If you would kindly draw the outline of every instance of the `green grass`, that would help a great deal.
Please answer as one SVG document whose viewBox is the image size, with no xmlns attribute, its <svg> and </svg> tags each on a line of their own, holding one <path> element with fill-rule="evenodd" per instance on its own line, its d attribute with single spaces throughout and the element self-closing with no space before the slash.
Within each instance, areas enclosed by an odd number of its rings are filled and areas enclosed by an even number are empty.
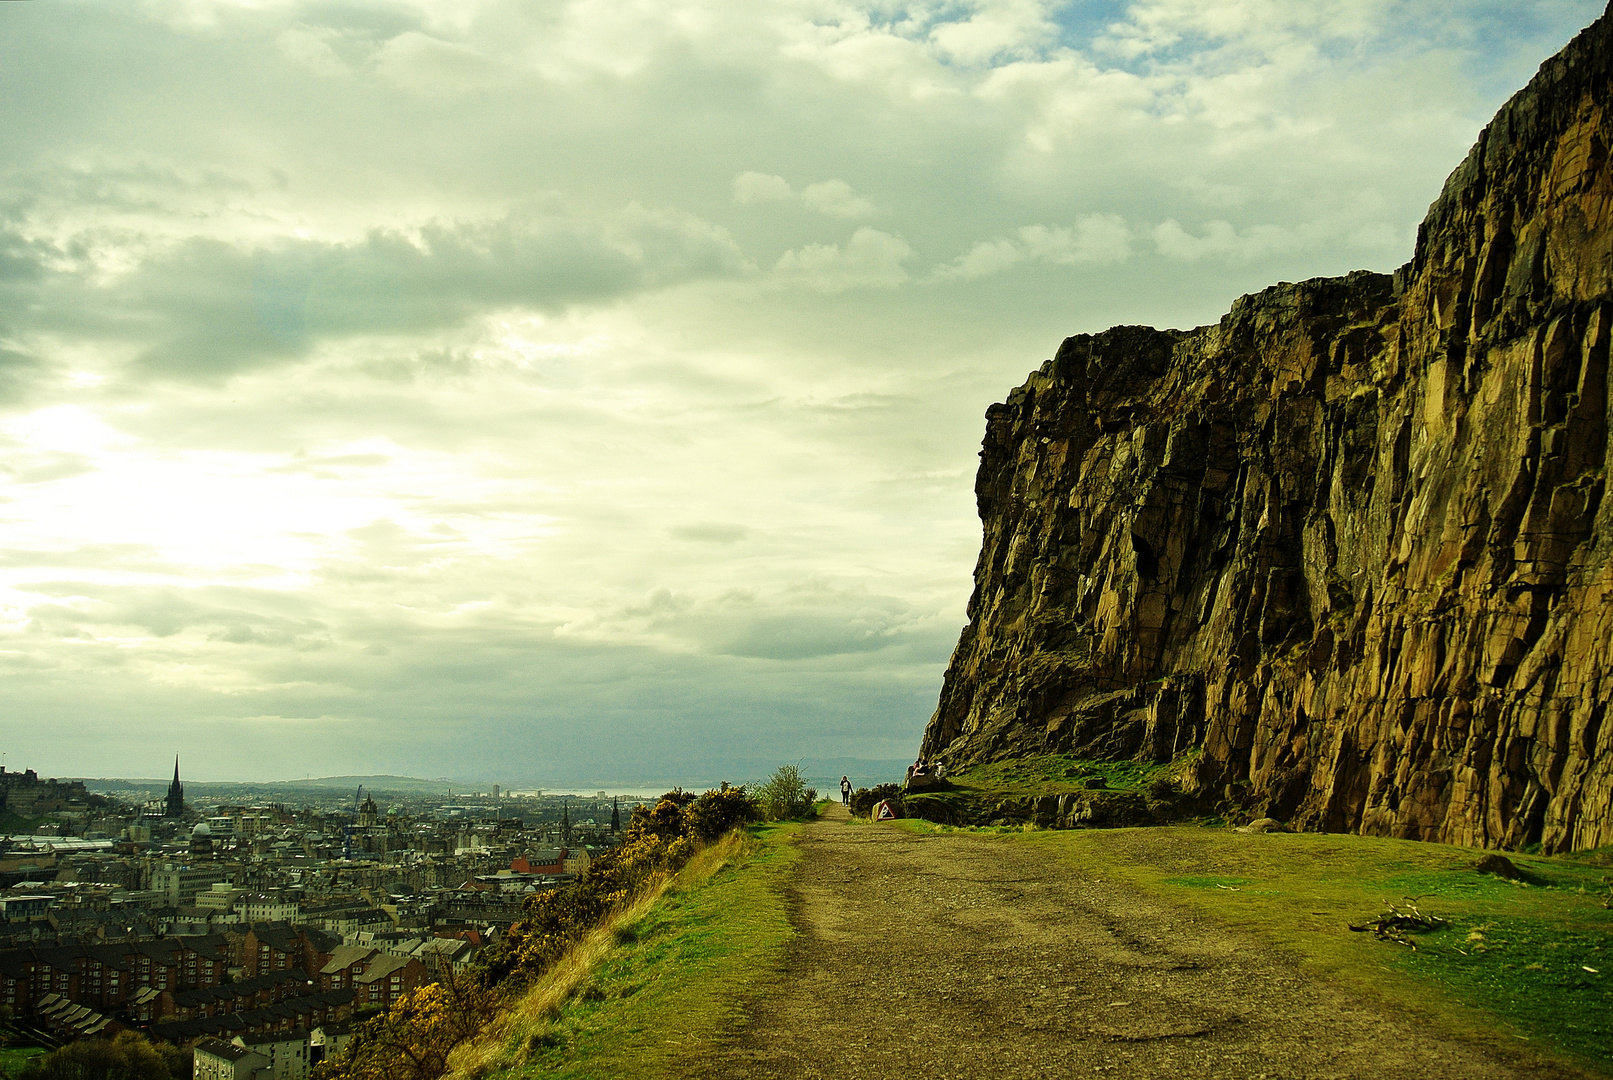
<svg viewBox="0 0 1613 1080">
<path fill-rule="evenodd" d="M 1080 793 L 1081 804 L 1106 809 L 1104 824 L 1131 823 L 1149 818 L 1145 794 L 1154 778 L 1174 772 L 1187 763 L 1187 757 L 1168 764 L 1127 761 L 1100 761 L 1063 754 L 1046 754 L 968 766 L 948 774 L 951 790 L 904 796 L 909 815 L 958 824 L 1018 823 L 1034 818 L 1033 801 L 1044 797 Z"/>
<path fill-rule="evenodd" d="M 1002 797 L 1031 798 L 1086 790 L 1089 779 L 1102 778 L 1107 789 L 1125 791 L 1138 790 L 1154 775 L 1169 766 L 1131 761 L 1097 761 L 1064 754 L 1046 754 L 965 767 L 947 778 L 961 790 L 992 794 Z"/>
<path fill-rule="evenodd" d="M 792 934 L 784 891 L 801 853 L 790 840 L 801 825 L 789 823 L 756 827 L 746 852 L 705 880 L 666 895 L 641 920 L 618 933 L 616 945 L 560 1011 L 520 1066 L 492 1074 L 501 1077 L 590 1078 L 675 1076 L 687 1070 L 722 1037 L 739 1029 L 746 1020 L 745 1001 L 782 971 L 786 946 Z"/>
<path fill-rule="evenodd" d="M 12 1077 L 18 1075 L 28 1061 L 36 1057 L 48 1054 L 49 1050 L 41 1047 L 30 1046 L 26 1047 L 0 1047 L 0 1076 Z"/>
<path fill-rule="evenodd" d="M 1604 1072 L 1613 1072 L 1613 912 L 1602 906 L 1609 895 L 1609 870 L 1583 859 L 1509 856 L 1533 881 L 1514 882 L 1474 872 L 1474 849 L 1388 839 L 1316 834 L 1247 835 L 1192 826 L 1143 829 L 1021 832 L 1013 835 L 1095 875 L 1121 880 L 1296 955 L 1304 965 L 1450 1031 L 1501 1041 L 1520 1040 Z M 1449 921 L 1448 928 L 1417 936 L 1415 950 L 1348 929 L 1412 897 L 1421 911 Z"/>
<path fill-rule="evenodd" d="M 30 834 L 47 819 L 24 817 L 9 810 L 0 810 L 0 832 L 7 834 Z M 0 1059 L 2 1065 L 5 1059 Z"/>
<path fill-rule="evenodd" d="M 1236 877 L 1194 875 L 1162 879 L 1164 884 L 1201 889 L 1221 888 L 1226 889 L 1241 889 L 1240 887 L 1254 884 L 1252 879 Z"/>
</svg>

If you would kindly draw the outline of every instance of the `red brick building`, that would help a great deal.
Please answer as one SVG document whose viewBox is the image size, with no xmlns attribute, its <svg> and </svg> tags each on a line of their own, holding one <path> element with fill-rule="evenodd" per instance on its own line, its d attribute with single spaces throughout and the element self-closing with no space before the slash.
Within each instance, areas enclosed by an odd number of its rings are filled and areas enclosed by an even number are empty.
<svg viewBox="0 0 1613 1080">
<path fill-rule="evenodd" d="M 368 946 L 343 946 L 336 949 L 319 975 L 319 987 L 324 990 L 351 989 L 355 992 L 355 1003 L 360 1006 L 377 1005 L 388 1007 L 404 994 L 415 989 L 429 981 L 429 974 L 424 963 L 419 958 L 396 956 Z"/>
<path fill-rule="evenodd" d="M 219 985 L 230 965 L 227 941 L 221 934 L 128 943 L 34 947 L 0 950 L 0 1003 L 16 1015 L 28 1015 L 46 995 L 52 994 L 103 1013 L 123 1013 L 142 991 L 171 992 Z"/>
</svg>

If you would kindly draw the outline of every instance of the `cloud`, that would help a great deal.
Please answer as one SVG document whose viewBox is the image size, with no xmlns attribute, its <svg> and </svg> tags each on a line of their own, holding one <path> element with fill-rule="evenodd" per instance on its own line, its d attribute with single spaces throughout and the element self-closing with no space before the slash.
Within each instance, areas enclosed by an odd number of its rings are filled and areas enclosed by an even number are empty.
<svg viewBox="0 0 1613 1080">
<path fill-rule="evenodd" d="M 534 211 L 514 212 L 490 220 L 429 221 L 413 230 L 374 229 L 350 243 L 287 239 L 256 247 L 198 237 L 155 251 L 104 285 L 63 276 L 53 288 L 77 293 L 77 304 L 103 335 L 139 342 L 138 367 L 164 375 L 207 379 L 305 355 L 321 341 L 356 335 L 398 336 L 431 333 L 504 308 L 558 313 L 575 304 L 595 304 L 696 279 L 730 277 L 745 271 L 747 262 L 726 230 L 688 214 L 632 205 L 600 218 Z"/>
<path fill-rule="evenodd" d="M 286 59 L 319 75 L 327 77 L 349 76 L 352 72 L 333 47 L 333 42 L 339 39 L 339 33 L 332 28 L 315 26 L 299 23 L 282 31 L 276 39 L 277 46 Z"/>
<path fill-rule="evenodd" d="M 748 529 L 739 525 L 710 522 L 674 526 L 668 530 L 669 535 L 676 539 L 698 543 L 719 544 L 732 544 L 744 539 L 749 533 Z"/>
<path fill-rule="evenodd" d="M 217 776 L 282 770 L 285 720 L 318 737 L 320 768 L 568 782 L 650 774 L 667 783 L 820 753 L 910 757 L 962 621 L 980 536 L 971 489 L 984 412 L 1069 334 L 1121 324 L 1200 325 L 1266 283 L 1403 262 L 1430 200 L 1496 106 L 1603 6 L 1602 0 L 1404 0 L 863 3 L 859 0 L 597 2 L 154 0 L 143 4 L 7 5 L 7 148 L 0 174 L 0 655 L 8 701 L 0 726 L 14 759 L 58 774 L 134 770 L 176 748 Z"/>
<path fill-rule="evenodd" d="M 36 357 L 0 346 L 0 406 L 14 405 L 25 400 L 34 388 L 44 382 L 50 372 L 50 368 Z"/>
<path fill-rule="evenodd" d="M 1244 262 L 1293 249 L 1301 239 L 1290 230 L 1274 225 L 1253 225 L 1240 232 L 1229 222 L 1218 220 L 1207 223 L 1201 236 L 1192 235 L 1174 219 L 1168 219 L 1154 228 L 1153 239 L 1160 254 L 1175 260 L 1194 262 L 1204 259 L 1217 259 L 1232 262 Z"/>
<path fill-rule="evenodd" d="M 893 288 L 907 281 L 909 275 L 903 264 L 913 255 L 911 247 L 900 238 L 869 227 L 858 228 L 844 248 L 835 244 L 809 244 L 781 255 L 773 271 L 777 280 L 828 293 L 858 288 Z"/>
<path fill-rule="evenodd" d="M 1240 49 L 1268 53 L 1332 41 L 1363 42 L 1385 33 L 1393 6 L 1389 0 L 1318 0 L 1298 6 L 1278 0 L 1220 0 L 1214 4 L 1188 0 L 1138 0 L 1127 8 L 1124 18 L 1111 23 L 1094 44 L 1098 48 L 1130 59 L 1169 52 L 1189 41 L 1236 44 Z"/>
<path fill-rule="evenodd" d="M 378 74 L 393 85 L 422 95 L 469 92 L 493 84 L 499 77 L 499 72 L 490 59 L 468 46 L 439 39 L 417 31 L 410 31 L 392 38 L 376 53 L 373 63 Z"/>
<path fill-rule="evenodd" d="M 656 642 L 678 649 L 708 655 L 780 661 L 797 661 L 910 649 L 939 630 L 943 637 L 951 628 L 937 628 L 933 619 L 901 599 L 811 578 L 766 592 L 753 588 L 731 589 L 707 598 L 661 588 L 644 599 L 559 627 L 556 635 L 569 640 Z"/>
<path fill-rule="evenodd" d="M 942 56 L 952 63 L 981 64 L 1004 57 L 1022 57 L 1057 40 L 1057 27 L 1051 16 L 1057 5 L 1029 0 L 976 0 L 964 6 L 969 17 L 939 23 L 929 33 L 928 40 Z"/>
<path fill-rule="evenodd" d="M 1131 233 L 1124 218 L 1117 215 L 1096 213 L 1080 218 L 1073 227 L 1032 225 L 1019 228 L 1012 238 L 1002 237 L 976 243 L 968 252 L 949 263 L 936 267 L 932 275 L 939 280 L 972 280 L 1002 272 L 1022 263 L 1041 263 L 1063 266 L 1082 264 L 1110 264 L 1123 262 L 1131 256 Z"/>
<path fill-rule="evenodd" d="M 793 201 L 796 197 L 795 191 L 783 177 L 751 171 L 746 171 L 735 176 L 732 185 L 734 202 L 739 205 L 750 205 Z"/>
<path fill-rule="evenodd" d="M 36 281 L 44 274 L 44 262 L 55 253 L 49 245 L 38 240 L 25 237 L 15 230 L 0 226 L 0 288 L 10 284 Z"/>
<path fill-rule="evenodd" d="M 170 639 L 192 630 L 207 641 L 310 649 L 330 645 L 329 628 L 308 614 L 305 599 L 275 591 L 217 587 L 183 588 L 44 581 L 27 586 L 30 593 L 54 598 L 53 602 L 33 604 L 27 614 L 35 634 L 127 644 L 132 638 Z"/>
<path fill-rule="evenodd" d="M 872 203 L 857 194 L 843 180 L 833 179 L 811 184 L 797 193 L 782 176 L 745 171 L 735 176 L 732 186 L 734 202 L 741 206 L 774 203 L 799 205 L 826 215 L 856 220 L 871 216 L 874 209 Z"/>
<path fill-rule="evenodd" d="M 800 197 L 803 204 L 819 212 L 833 216 L 851 219 L 865 218 L 872 214 L 873 206 L 868 200 L 856 195 L 849 186 L 838 178 L 809 185 L 802 190 Z"/>
</svg>

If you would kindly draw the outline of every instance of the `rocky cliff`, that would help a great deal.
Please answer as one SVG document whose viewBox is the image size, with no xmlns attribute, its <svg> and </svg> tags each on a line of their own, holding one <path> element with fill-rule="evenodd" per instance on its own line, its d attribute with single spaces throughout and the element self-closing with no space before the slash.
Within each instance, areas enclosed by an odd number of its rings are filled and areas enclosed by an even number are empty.
<svg viewBox="0 0 1613 1080">
<path fill-rule="evenodd" d="M 954 766 L 1048 751 L 1164 761 L 1197 751 L 1193 782 L 1212 799 L 1312 828 L 1553 851 L 1613 844 L 1613 724 L 1604 723 L 1613 685 L 1613 503 L 1604 498 L 1609 441 L 1608 354 L 1613 317 L 1613 102 L 1613 7 L 1502 109 L 1428 211 L 1412 261 L 1392 276 L 1367 273 L 1276 286 L 1237 301 L 1219 324 L 1185 332 L 1126 326 L 1071 338 L 1004 403 L 990 408 L 976 490 L 985 533 L 968 616 L 922 750 Z"/>
</svg>

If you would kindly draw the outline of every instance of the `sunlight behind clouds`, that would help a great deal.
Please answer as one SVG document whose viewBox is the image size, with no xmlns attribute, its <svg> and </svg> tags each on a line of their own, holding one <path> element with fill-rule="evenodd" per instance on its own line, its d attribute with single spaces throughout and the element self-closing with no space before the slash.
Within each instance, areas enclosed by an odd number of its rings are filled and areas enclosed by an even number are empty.
<svg viewBox="0 0 1613 1080">
<path fill-rule="evenodd" d="M 1123 323 L 1195 326 L 1266 284 L 1404 261 L 1424 210 L 1500 101 L 1601 8 L 1592 0 L 1284 4 L 1274 0 L 979 0 L 901 5 L 847 0 L 624 2 L 178 0 L 170 3 L 0 4 L 7 96 L 0 152 L 0 668 L 7 678 L 10 751 L 46 773 L 153 773 L 182 744 L 203 776 L 279 776 L 276 742 L 294 730 L 329 771 L 424 772 L 529 784 L 735 780 L 733 761 L 910 756 L 963 618 L 979 537 L 972 482 L 985 411 L 1071 334 Z"/>
</svg>

